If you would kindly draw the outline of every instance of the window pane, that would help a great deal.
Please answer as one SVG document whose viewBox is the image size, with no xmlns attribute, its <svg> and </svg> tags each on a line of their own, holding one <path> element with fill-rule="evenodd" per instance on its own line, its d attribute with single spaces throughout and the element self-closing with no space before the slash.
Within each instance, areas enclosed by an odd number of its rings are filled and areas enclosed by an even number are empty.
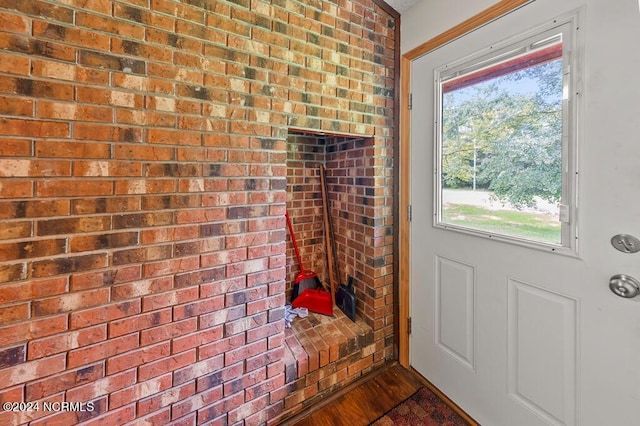
<svg viewBox="0 0 640 426">
<path fill-rule="evenodd" d="M 440 199 L 439 223 L 555 245 L 562 245 L 562 232 L 559 212 L 563 189 L 562 159 L 563 83 L 562 44 L 558 35 L 551 45 L 509 57 L 444 81 L 440 83 L 441 102 Z"/>
</svg>

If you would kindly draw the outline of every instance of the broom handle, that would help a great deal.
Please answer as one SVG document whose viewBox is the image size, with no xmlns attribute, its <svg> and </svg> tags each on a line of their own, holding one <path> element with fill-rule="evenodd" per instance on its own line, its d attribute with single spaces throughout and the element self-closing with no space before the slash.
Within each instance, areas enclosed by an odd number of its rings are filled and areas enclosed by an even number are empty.
<svg viewBox="0 0 640 426">
<path fill-rule="evenodd" d="M 304 273 L 305 271 L 302 264 L 301 258 L 296 240 L 293 230 L 293 228 L 292 223 L 288 214 L 288 211 L 285 211 L 285 215 L 287 222 L 292 241 L 300 270 L 300 271 Z"/>
<path fill-rule="evenodd" d="M 329 221 L 329 210 L 325 176 L 325 170 L 323 165 L 320 165 L 320 171 L 321 183 L 322 187 L 321 190 L 323 202 L 323 213 L 325 233 L 325 240 L 327 255 L 327 259 L 329 274 L 330 289 L 332 301 L 335 305 L 335 270 L 332 239 L 331 236 L 331 229 Z"/>
</svg>

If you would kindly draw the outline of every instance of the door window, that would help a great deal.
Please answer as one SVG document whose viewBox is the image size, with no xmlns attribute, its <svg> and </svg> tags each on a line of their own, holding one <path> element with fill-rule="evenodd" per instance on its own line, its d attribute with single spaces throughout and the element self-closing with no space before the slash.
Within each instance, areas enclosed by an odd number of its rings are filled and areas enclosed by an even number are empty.
<svg viewBox="0 0 640 426">
<path fill-rule="evenodd" d="M 559 248 L 575 249 L 575 141 L 572 80 L 570 31 L 568 25 L 521 38 L 505 46 L 492 46 L 473 58 L 449 64 L 436 70 L 436 142 L 436 226 L 498 239 L 530 244 L 555 250 Z"/>
</svg>

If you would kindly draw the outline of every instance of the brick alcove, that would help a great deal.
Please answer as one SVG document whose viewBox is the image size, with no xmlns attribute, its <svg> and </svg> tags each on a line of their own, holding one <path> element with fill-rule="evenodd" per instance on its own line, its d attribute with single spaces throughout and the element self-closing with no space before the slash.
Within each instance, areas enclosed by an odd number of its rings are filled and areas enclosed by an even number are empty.
<svg viewBox="0 0 640 426">
<path fill-rule="evenodd" d="M 329 208 L 333 227 L 338 264 L 336 268 L 340 283 L 346 283 L 349 276 L 353 276 L 357 303 L 357 317 L 354 323 L 335 306 L 333 316 L 310 313 L 309 317 L 294 319 L 292 327 L 286 330 L 285 373 L 290 393 L 285 399 L 285 416 L 293 414 L 379 365 L 390 353 L 386 320 L 393 314 L 387 303 L 384 269 L 387 264 L 390 276 L 392 265 L 391 247 L 392 225 L 377 217 L 385 217 L 391 210 L 392 199 L 386 190 L 384 178 L 376 178 L 376 167 L 387 167 L 386 159 L 376 155 L 373 137 L 331 134 L 303 131 L 290 131 L 287 141 L 287 208 L 292 221 L 304 268 L 314 270 L 324 284 L 328 285 L 319 167 L 324 164 L 326 171 Z M 286 294 L 289 301 L 294 280 L 299 270 L 291 239 L 288 235 L 286 272 L 287 282 Z"/>
</svg>

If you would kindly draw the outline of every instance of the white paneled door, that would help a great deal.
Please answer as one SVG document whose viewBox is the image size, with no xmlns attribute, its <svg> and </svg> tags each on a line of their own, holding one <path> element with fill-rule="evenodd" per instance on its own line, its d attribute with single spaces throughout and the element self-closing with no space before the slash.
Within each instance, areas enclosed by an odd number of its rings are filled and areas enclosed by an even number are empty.
<svg viewBox="0 0 640 426">
<path fill-rule="evenodd" d="M 411 243 L 410 312 L 413 330 L 410 339 L 410 364 L 483 426 L 572 425 L 640 425 L 640 298 L 622 298 L 609 289 L 610 278 L 618 273 L 640 278 L 640 253 L 625 253 L 614 249 L 611 240 L 616 234 L 640 235 L 640 53 L 640 15 L 636 0 L 536 1 L 413 61 L 411 72 Z M 566 39 L 563 73 L 572 76 L 571 84 L 564 83 L 561 174 L 565 180 L 557 218 L 563 225 L 564 244 L 505 238 L 485 227 L 488 220 L 502 221 L 500 213 L 481 213 L 484 224 L 467 223 L 471 209 L 453 211 L 447 220 L 460 226 L 446 226 L 443 209 L 456 203 L 443 194 L 462 180 L 443 182 L 443 148 L 437 149 L 444 105 L 437 99 L 438 75 L 447 75 L 446 70 L 494 47 L 508 46 L 510 40 L 569 21 L 572 35 Z M 480 176 L 480 163 L 499 153 L 485 147 L 485 151 L 459 160 L 478 172 L 477 188 L 490 192 L 489 183 Z M 481 81 L 501 73 L 484 72 L 496 63 L 490 61 L 472 68 Z M 472 116 L 468 117 L 458 130 L 470 133 Z M 510 82 L 512 89 L 527 82 Z M 446 179 L 455 172 L 448 168 Z M 528 213 L 526 206 L 516 210 Z M 470 231 L 479 225 L 480 232 Z"/>
</svg>

